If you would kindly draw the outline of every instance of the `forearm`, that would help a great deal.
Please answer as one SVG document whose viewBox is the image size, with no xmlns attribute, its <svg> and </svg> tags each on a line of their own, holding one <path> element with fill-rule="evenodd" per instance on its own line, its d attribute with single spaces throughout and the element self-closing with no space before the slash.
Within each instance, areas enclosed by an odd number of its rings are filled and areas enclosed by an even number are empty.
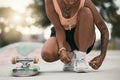
<svg viewBox="0 0 120 80">
<path fill-rule="evenodd" d="M 65 47 L 66 39 L 65 33 L 64 29 L 60 26 L 59 28 L 55 27 L 56 33 L 56 37 L 59 49 L 63 47 Z"/>
<path fill-rule="evenodd" d="M 109 33 L 107 28 L 105 26 L 105 28 L 101 33 L 101 55 L 105 56 L 106 54 L 108 44 L 109 40 Z"/>
</svg>

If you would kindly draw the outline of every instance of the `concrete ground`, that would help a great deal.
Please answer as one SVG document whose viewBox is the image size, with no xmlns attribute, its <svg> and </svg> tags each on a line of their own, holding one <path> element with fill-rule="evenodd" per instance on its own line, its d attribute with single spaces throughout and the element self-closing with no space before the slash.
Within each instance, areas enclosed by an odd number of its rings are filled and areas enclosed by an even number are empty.
<svg viewBox="0 0 120 80">
<path fill-rule="evenodd" d="M 11 55 L 7 54 L 8 52 L 10 53 L 10 51 L 2 53 L 0 53 L 0 80 L 120 80 L 120 52 L 119 50 L 115 51 L 109 51 L 108 50 L 107 55 L 103 64 L 100 68 L 99 70 L 94 70 L 90 68 L 90 71 L 87 73 L 82 73 L 68 72 L 64 72 L 62 71 L 63 65 L 64 64 L 60 62 L 62 61 L 58 61 L 51 63 L 47 63 L 42 60 L 40 56 L 40 50 L 38 49 L 37 48 L 34 52 L 34 54 L 30 53 L 32 54 L 28 55 L 29 57 L 34 56 L 36 56 L 40 58 L 40 60 L 38 64 L 39 67 L 40 65 L 40 74 L 36 76 L 26 77 L 13 77 L 11 74 L 11 70 L 15 67 L 16 67 L 17 63 L 16 65 L 12 65 L 9 60 Z M 100 51 L 92 51 L 88 56 L 87 54 L 87 59 L 88 61 L 94 57 L 94 56 L 98 55 Z M 14 48 L 11 52 L 14 53 L 15 53 L 15 52 Z M 19 56 L 21 55 L 13 54 Z"/>
</svg>

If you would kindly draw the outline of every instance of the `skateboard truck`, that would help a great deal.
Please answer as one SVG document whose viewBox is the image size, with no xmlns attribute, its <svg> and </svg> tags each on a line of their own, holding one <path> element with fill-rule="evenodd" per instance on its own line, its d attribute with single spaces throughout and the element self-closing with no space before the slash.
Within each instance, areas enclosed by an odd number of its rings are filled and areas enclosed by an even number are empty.
<svg viewBox="0 0 120 80">
<path fill-rule="evenodd" d="M 33 62 L 34 60 L 30 58 L 28 58 L 18 59 L 20 58 L 16 59 L 17 64 L 19 62 L 23 63 L 22 64 L 21 68 L 22 66 L 22 68 L 26 68 L 30 66 L 29 62 Z"/>
<path fill-rule="evenodd" d="M 11 64 L 22 63 L 22 66 L 19 66 L 13 69 L 12 72 L 13 74 L 11 75 L 16 76 L 21 76 L 19 77 L 24 76 L 31 76 L 35 75 L 39 73 L 39 67 L 34 65 L 35 66 L 32 65 L 31 67 L 30 62 L 34 62 L 32 63 L 37 64 L 39 60 L 39 59 L 35 57 L 36 58 L 31 59 L 33 58 L 23 58 L 13 57 L 11 61 L 13 63 Z"/>
</svg>

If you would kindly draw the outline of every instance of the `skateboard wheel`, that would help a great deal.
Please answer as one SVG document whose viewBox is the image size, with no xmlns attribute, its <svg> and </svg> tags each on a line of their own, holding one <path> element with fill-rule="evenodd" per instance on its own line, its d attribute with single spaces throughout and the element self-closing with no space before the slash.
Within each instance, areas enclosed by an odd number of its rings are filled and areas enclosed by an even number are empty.
<svg viewBox="0 0 120 80">
<path fill-rule="evenodd" d="M 17 57 L 12 57 L 11 62 L 13 63 L 11 64 L 16 64 L 16 61 Z"/>
<path fill-rule="evenodd" d="M 38 63 L 39 59 L 35 57 L 33 60 L 33 63 L 36 64 Z"/>
<path fill-rule="evenodd" d="M 16 72 L 17 72 L 17 69 L 14 69 L 11 71 Z"/>
<path fill-rule="evenodd" d="M 35 72 L 39 70 L 37 69 L 33 69 L 34 72 L 35 70 Z"/>
</svg>

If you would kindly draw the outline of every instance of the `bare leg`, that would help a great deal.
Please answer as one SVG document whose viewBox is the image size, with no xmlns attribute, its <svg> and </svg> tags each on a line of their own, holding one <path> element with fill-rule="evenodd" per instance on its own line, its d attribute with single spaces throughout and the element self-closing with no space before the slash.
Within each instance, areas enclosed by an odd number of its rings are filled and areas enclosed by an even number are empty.
<svg viewBox="0 0 120 80">
<path fill-rule="evenodd" d="M 95 32 L 93 22 L 93 16 L 91 10 L 88 8 L 83 7 L 79 12 L 78 17 L 78 23 L 76 27 L 75 34 L 73 35 L 75 35 L 74 39 L 75 37 L 75 42 L 79 49 L 79 51 L 74 51 L 74 52 L 76 55 L 75 61 L 75 65 L 74 70 L 77 72 L 87 72 L 88 69 L 86 60 L 85 59 L 88 48 L 92 45 L 93 45 L 93 43 L 95 39 Z"/>
<path fill-rule="evenodd" d="M 59 60 L 60 58 L 58 54 L 58 46 L 57 42 L 56 37 L 50 37 L 45 43 L 42 49 L 41 54 L 41 55 L 44 61 L 45 60 L 47 62 L 51 62 Z M 70 47 L 68 43 L 66 43 L 65 46 L 68 51 L 70 50 Z"/>
<path fill-rule="evenodd" d="M 51 38 L 47 40 L 44 45 L 41 52 L 41 55 L 44 60 L 48 62 L 52 62 L 58 60 L 59 59 L 58 52 L 58 47 L 57 42 L 55 37 L 49 37 Z"/>
<path fill-rule="evenodd" d="M 78 23 L 75 31 L 75 35 L 74 39 L 75 37 L 75 42 L 78 47 L 80 51 L 85 52 L 86 52 L 88 48 L 92 45 L 95 39 L 95 31 L 93 23 L 93 17 L 92 13 L 89 8 L 84 8 L 86 7 L 82 8 L 79 12 L 78 17 L 79 15 L 78 19 Z"/>
</svg>

